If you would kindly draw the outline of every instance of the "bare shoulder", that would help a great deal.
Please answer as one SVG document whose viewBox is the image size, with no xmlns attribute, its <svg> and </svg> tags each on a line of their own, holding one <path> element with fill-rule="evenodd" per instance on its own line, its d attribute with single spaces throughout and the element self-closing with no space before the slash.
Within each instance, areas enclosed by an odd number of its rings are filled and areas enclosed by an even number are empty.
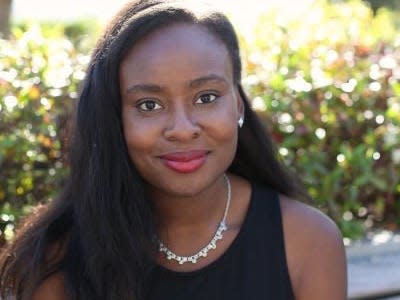
<svg viewBox="0 0 400 300">
<path fill-rule="evenodd" d="M 301 202 L 283 195 L 280 195 L 280 202 L 284 224 L 290 229 L 294 229 L 296 234 L 303 233 L 300 237 L 304 239 L 310 239 L 314 240 L 319 237 L 324 240 L 332 239 L 341 241 L 342 237 L 340 231 L 334 221 L 333 221 L 327 216 L 319 210 L 313 207 Z"/>
<path fill-rule="evenodd" d="M 42 282 L 36 290 L 33 295 L 32 300 L 67 300 L 64 288 L 64 277 L 63 273 L 59 272 L 50 276 Z"/>
<path fill-rule="evenodd" d="M 344 247 L 340 231 L 334 222 L 327 216 L 317 209 L 293 199 L 280 194 L 280 202 L 283 222 L 285 247 L 288 266 L 293 288 L 297 300 L 309 299 L 342 300 L 346 299 L 347 286 L 346 260 Z"/>
<path fill-rule="evenodd" d="M 51 275 L 44 280 L 35 291 L 33 295 L 32 300 L 67 300 L 65 293 L 64 286 L 64 274 L 60 271 Z M 65 254 L 66 237 L 65 237 L 52 244 L 47 248 L 45 263 L 50 266 L 59 263 L 63 258 Z"/>
</svg>

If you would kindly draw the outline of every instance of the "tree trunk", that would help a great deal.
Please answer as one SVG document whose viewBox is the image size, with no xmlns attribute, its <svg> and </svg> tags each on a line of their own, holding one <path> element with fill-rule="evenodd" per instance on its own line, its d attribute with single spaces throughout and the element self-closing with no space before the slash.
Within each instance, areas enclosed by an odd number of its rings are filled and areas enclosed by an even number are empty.
<svg viewBox="0 0 400 300">
<path fill-rule="evenodd" d="M 11 6 L 12 0 L 0 0 L 0 34 L 2 37 L 6 37 L 9 35 L 10 25 Z"/>
</svg>

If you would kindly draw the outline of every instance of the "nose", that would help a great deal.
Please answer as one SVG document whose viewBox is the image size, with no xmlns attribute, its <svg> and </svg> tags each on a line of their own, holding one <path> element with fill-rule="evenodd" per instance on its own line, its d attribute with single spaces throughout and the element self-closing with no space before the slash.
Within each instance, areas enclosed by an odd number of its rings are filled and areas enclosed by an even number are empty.
<svg viewBox="0 0 400 300">
<path fill-rule="evenodd" d="M 176 110 L 172 113 L 168 123 L 164 131 L 164 135 L 167 140 L 184 142 L 189 141 L 196 138 L 200 136 L 201 129 L 197 122 L 193 117 L 191 113 L 187 111 L 183 108 Z"/>
</svg>

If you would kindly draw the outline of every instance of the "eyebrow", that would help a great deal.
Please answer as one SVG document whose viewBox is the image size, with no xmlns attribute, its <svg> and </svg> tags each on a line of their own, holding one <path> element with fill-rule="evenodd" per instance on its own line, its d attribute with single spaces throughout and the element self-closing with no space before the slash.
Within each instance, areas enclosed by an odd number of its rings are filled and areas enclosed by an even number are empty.
<svg viewBox="0 0 400 300">
<path fill-rule="evenodd" d="M 160 86 L 153 84 L 136 84 L 129 87 L 128 86 L 127 93 L 142 92 L 160 93 L 162 89 Z"/>
<path fill-rule="evenodd" d="M 218 83 L 228 84 L 227 80 L 223 77 L 215 74 L 212 74 L 204 76 L 188 81 L 188 86 L 191 88 L 196 88 L 200 87 L 205 84 L 212 81 Z M 127 93 L 141 92 L 160 93 L 164 88 L 158 85 L 154 84 L 136 84 L 131 86 L 127 88 Z"/>
<path fill-rule="evenodd" d="M 211 81 L 213 81 L 219 83 L 228 84 L 227 80 L 223 77 L 215 74 L 211 74 L 209 75 L 200 77 L 193 80 L 189 81 L 189 86 L 192 88 L 196 88 L 201 86 Z"/>
</svg>

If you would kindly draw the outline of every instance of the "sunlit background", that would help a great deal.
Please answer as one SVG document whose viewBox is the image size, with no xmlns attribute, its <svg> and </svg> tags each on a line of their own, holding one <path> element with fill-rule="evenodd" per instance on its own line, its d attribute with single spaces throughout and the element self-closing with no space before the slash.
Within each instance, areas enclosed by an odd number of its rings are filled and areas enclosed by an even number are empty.
<svg viewBox="0 0 400 300">
<path fill-rule="evenodd" d="M 398 16 L 390 10 L 374 11 L 360 0 L 343 1 L 313 0 L 271 0 L 267 1 L 247 0 L 213 0 L 212 4 L 229 15 L 240 36 L 244 69 L 243 83 L 249 94 L 252 107 L 259 112 L 271 128 L 273 138 L 278 143 L 280 157 L 301 174 L 315 203 L 336 221 L 344 233 L 346 244 L 382 222 L 392 231 L 400 227 L 399 206 L 396 201 L 400 191 L 400 182 L 396 175 L 400 161 L 400 83 Z M 20 83 L 15 80 L 16 76 L 25 76 L 28 99 L 40 97 L 41 109 L 51 112 L 61 102 L 57 99 L 67 92 L 72 99 L 77 98 L 75 88 L 85 76 L 85 67 L 100 27 L 107 22 L 126 1 L 87 0 L 83 1 L 13 0 L 11 19 L 14 25 L 15 44 L 2 44 L 1 80 L 12 84 L 16 94 L 4 89 L 4 103 L 0 105 L 10 112 L 33 105 L 19 94 Z M 24 188 L 16 182 L 16 192 L 11 187 L 7 192 L 0 187 L 0 200 L 9 193 L 31 198 L 33 203 L 41 198 L 31 194 L 33 183 Z M 48 131 L 41 139 L 47 145 L 52 145 L 58 134 L 54 124 L 50 124 Z M 39 149 L 23 151 L 33 160 L 42 157 Z M 88 25 L 85 21 L 95 19 L 96 25 Z M 38 73 L 44 78 L 28 78 Z M 48 87 L 49 97 L 42 96 Z M 59 148 L 54 159 L 59 159 Z M 58 174 L 52 169 L 51 176 Z M 31 136 L 31 142 L 38 140 Z"/>
<path fill-rule="evenodd" d="M 212 5 L 227 13 L 239 33 L 242 48 L 243 84 L 253 108 L 266 124 L 277 146 L 280 159 L 302 177 L 315 206 L 332 218 L 341 229 L 349 256 L 349 285 L 352 296 L 379 288 L 382 294 L 390 288 L 400 289 L 400 131 L 400 0 L 367 0 L 347 0 L 213 0 Z M 94 42 L 102 27 L 126 1 L 122 0 L 13 0 L 12 19 L 12 39 L 0 41 L 0 246 L 13 237 L 15 222 L 37 203 L 53 199 L 61 186 L 68 167 L 62 157 L 64 128 L 72 105 L 76 100 Z M 387 248 L 393 253 L 380 256 L 375 260 L 384 264 L 372 263 L 368 255 L 385 252 Z M 386 9 L 376 10 L 384 2 L 389 4 Z M 362 255 L 366 257 L 365 261 L 359 260 Z"/>
<path fill-rule="evenodd" d="M 18 19 L 24 18 L 45 19 L 67 19 L 92 16 L 106 19 L 111 16 L 125 3 L 129 1 L 123 0 L 84 0 L 86 1 L 70 0 L 57 1 L 49 0 L 15 0 L 13 10 L 14 16 Z M 300 14 L 310 4 L 316 1 L 312 0 L 269 0 L 265 1 L 255 0 L 236 0 L 232 1 L 222 0 L 212 0 L 211 4 L 226 12 L 231 13 L 237 16 L 244 16 L 249 19 L 266 9 L 273 8 L 282 8 L 281 13 Z"/>
<path fill-rule="evenodd" d="M 60 1 L 46 0 L 14 0 L 13 5 L 13 15 L 16 20 L 67 20 L 91 17 L 101 20 L 107 21 L 127 0 L 87 0 L 83 1 L 75 0 L 64 0 Z M 304 14 L 309 10 L 309 6 L 315 4 L 316 0 L 270 0 L 266 1 L 254 0 L 236 0 L 232 1 L 222 0 L 212 0 L 212 5 L 228 14 L 236 21 L 236 25 L 243 27 L 247 30 L 253 25 L 259 15 L 268 10 L 272 10 L 277 11 L 282 18 L 296 18 Z"/>
<path fill-rule="evenodd" d="M 252 106 L 270 127 L 282 160 L 301 174 L 315 203 L 338 223 L 348 242 L 381 224 L 395 231 L 400 225 L 398 197 L 400 193 L 400 183 L 397 175 L 400 164 L 400 64 L 400 42 L 398 14 L 390 10 L 374 11 L 362 0 L 301 0 L 244 0 L 236 1 L 216 0 L 211 3 L 229 15 L 240 36 L 244 69 L 243 84 L 250 97 Z M 87 0 L 83 1 L 13 0 L 11 19 L 15 26 L 12 30 L 16 38 L 14 42 L 2 44 L 1 80 L 15 88 L 15 96 L 9 88 L 0 92 L 5 94 L 0 109 L 5 108 L 12 118 L 19 118 L 16 108 L 26 109 L 31 105 L 41 105 L 32 117 L 36 122 L 38 114 L 50 123 L 38 139 L 31 135 L 32 124 L 19 132 L 6 124 L 2 127 L 10 130 L 7 143 L 16 147 L 3 155 L 7 158 L 14 151 L 20 152 L 22 162 L 27 157 L 34 166 L 36 160 L 49 158 L 41 146 L 57 148 L 53 158 L 61 170 L 57 124 L 51 123 L 58 118 L 57 105 L 70 105 L 63 97 L 69 97 L 72 102 L 77 96 L 76 88 L 85 75 L 85 65 L 100 29 L 126 1 Z M 35 174 L 30 180 L 12 183 L 15 187 L 0 188 L 0 200 L 14 195 L 32 202 L 41 201 L 44 195 L 33 195 Z M 30 142 L 39 141 L 38 149 L 21 150 L 16 140 L 29 137 Z M 47 166 L 51 168 L 51 176 L 58 174 L 49 159 Z M 21 95 L 20 86 L 25 86 L 27 95 Z M 96 24 L 87 24 L 92 20 L 96 20 Z M 20 122 L 32 122 L 21 118 Z M 384 2 L 399 3 L 393 0 Z"/>
</svg>

